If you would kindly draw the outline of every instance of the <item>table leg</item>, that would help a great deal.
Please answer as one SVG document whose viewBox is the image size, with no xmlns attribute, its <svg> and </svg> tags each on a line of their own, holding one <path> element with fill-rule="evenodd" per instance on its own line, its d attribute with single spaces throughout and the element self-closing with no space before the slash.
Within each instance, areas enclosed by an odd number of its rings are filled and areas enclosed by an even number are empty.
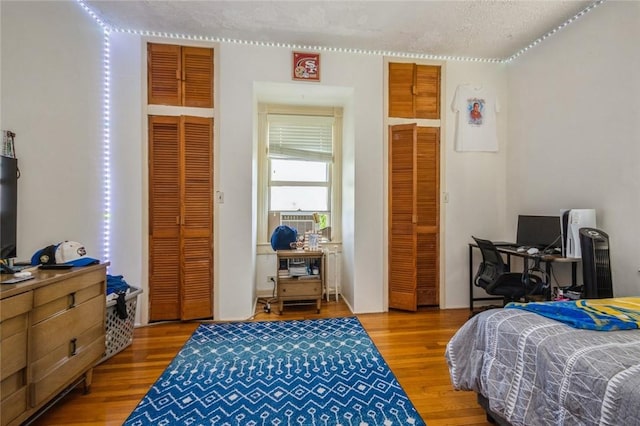
<svg viewBox="0 0 640 426">
<path fill-rule="evenodd" d="M 469 308 L 472 313 L 473 311 L 473 301 L 474 303 L 473 296 L 473 248 L 470 244 L 469 247 L 469 304 L 470 304 Z"/>
</svg>

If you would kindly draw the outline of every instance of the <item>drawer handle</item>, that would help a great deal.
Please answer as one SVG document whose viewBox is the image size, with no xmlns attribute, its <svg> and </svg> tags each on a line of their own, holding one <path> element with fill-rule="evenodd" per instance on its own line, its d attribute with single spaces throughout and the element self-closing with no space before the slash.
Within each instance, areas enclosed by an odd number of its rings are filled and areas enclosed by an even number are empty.
<svg viewBox="0 0 640 426">
<path fill-rule="evenodd" d="M 77 352 L 77 338 L 73 338 L 70 342 L 70 356 L 75 356 Z"/>
<path fill-rule="evenodd" d="M 73 308 L 76 306 L 76 302 L 75 293 L 70 293 L 69 296 L 69 309 Z"/>
</svg>

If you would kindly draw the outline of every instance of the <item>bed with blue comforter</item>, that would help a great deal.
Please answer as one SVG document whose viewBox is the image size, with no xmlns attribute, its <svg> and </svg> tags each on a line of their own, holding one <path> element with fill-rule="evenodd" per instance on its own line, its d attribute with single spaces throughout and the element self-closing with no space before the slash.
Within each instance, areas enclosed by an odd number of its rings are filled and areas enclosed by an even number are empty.
<svg viewBox="0 0 640 426">
<path fill-rule="evenodd" d="M 514 425 L 640 425 L 640 298 L 616 298 L 586 301 L 549 302 L 526 304 L 510 304 L 507 308 L 488 310 L 473 317 L 462 326 L 447 344 L 446 356 L 454 389 L 475 391 L 486 404 L 490 414 L 504 423 Z"/>
</svg>

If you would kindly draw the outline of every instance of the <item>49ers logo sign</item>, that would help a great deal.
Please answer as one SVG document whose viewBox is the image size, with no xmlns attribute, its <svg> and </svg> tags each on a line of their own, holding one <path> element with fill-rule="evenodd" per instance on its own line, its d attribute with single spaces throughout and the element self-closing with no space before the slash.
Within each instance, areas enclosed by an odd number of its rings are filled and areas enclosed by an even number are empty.
<svg viewBox="0 0 640 426">
<path fill-rule="evenodd" d="M 294 80 L 320 81 L 320 55 L 316 53 L 293 52 L 293 72 L 292 76 Z"/>
</svg>

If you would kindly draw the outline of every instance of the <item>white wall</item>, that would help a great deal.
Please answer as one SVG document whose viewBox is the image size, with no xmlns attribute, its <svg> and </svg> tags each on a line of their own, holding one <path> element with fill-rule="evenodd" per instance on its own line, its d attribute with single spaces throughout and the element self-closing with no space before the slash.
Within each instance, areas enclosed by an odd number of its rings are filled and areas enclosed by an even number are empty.
<svg viewBox="0 0 640 426">
<path fill-rule="evenodd" d="M 142 71 L 143 60 L 146 56 L 146 47 L 139 37 L 121 33 L 114 33 L 110 35 L 112 128 L 111 134 L 112 178 L 111 270 L 113 274 L 123 275 L 126 281 L 132 286 L 143 288 L 144 292 L 138 299 L 136 314 L 136 323 L 146 322 L 148 317 L 148 237 L 147 192 L 148 178 L 146 134 L 147 130 L 145 110 L 146 100 L 145 82 L 146 78 Z"/>
<path fill-rule="evenodd" d="M 443 259 L 444 286 L 441 285 L 442 306 L 448 308 L 468 307 L 469 301 L 468 245 L 471 240 L 471 235 L 494 240 L 511 240 L 516 233 L 510 234 L 506 223 L 505 210 L 505 177 L 506 171 L 505 164 L 510 145 L 507 136 L 507 124 L 510 117 L 506 86 L 506 67 L 501 64 L 470 62 L 448 62 L 446 66 L 446 75 L 443 87 L 445 95 L 442 110 L 445 119 L 443 125 L 442 145 L 443 161 L 441 191 L 449 194 L 449 202 L 441 204 L 442 223 L 441 227 L 444 244 L 441 248 Z M 493 89 L 500 105 L 500 111 L 497 115 L 498 152 L 458 152 L 454 150 L 456 116 L 452 111 L 451 105 L 458 84 L 480 85 Z"/>
<path fill-rule="evenodd" d="M 507 217 L 514 217 L 519 213 L 559 214 L 559 208 L 595 208 L 597 212 L 597 226 L 609 234 L 614 290 L 616 296 L 637 295 L 640 290 L 640 223 L 638 219 L 640 210 L 640 98 L 640 50 L 637 43 L 640 38 L 640 3 L 609 1 L 510 64 L 508 72 L 508 88 L 510 109 L 508 138 L 510 142 L 507 160 Z"/>
<path fill-rule="evenodd" d="M 256 171 L 255 110 L 256 97 L 263 100 L 255 91 L 256 84 L 286 84 L 282 92 L 283 97 L 293 91 L 302 91 L 308 99 L 304 102 L 326 102 L 326 97 L 319 88 L 325 87 L 343 107 L 347 130 L 349 120 L 356 123 L 353 133 L 342 141 L 347 148 L 361 152 L 354 164 L 355 180 L 346 175 L 344 186 L 353 185 L 354 192 L 369 209 L 362 208 L 354 213 L 357 226 L 380 229 L 382 224 L 382 206 L 379 188 L 381 172 L 382 130 L 380 124 L 382 99 L 379 94 L 382 69 L 380 57 L 323 52 L 321 56 L 321 83 L 291 82 L 291 49 L 231 44 L 220 44 L 219 68 L 219 158 L 224 160 L 220 165 L 219 189 L 225 193 L 225 203 L 220 206 L 218 217 L 220 228 L 219 239 L 220 247 L 216 264 L 220 274 L 218 284 L 220 299 L 225 301 L 219 312 L 222 318 L 230 318 L 241 312 L 243 317 L 250 316 L 255 288 L 255 269 L 246 266 L 255 264 L 255 197 L 253 192 Z M 354 253 L 352 262 L 348 262 L 343 270 L 351 271 L 356 279 L 342 282 L 347 295 L 350 287 L 366 281 L 366 291 L 357 291 L 358 297 L 349 298 L 350 305 L 358 312 L 381 310 L 382 284 L 379 271 L 369 265 L 373 258 L 381 271 L 381 234 L 360 232 L 367 246 L 358 259 Z M 257 66 L 247 66 L 247 57 Z M 359 169 L 365 176 L 357 176 Z"/>
<path fill-rule="evenodd" d="M 28 260 L 37 249 L 65 240 L 82 241 L 91 257 L 102 258 L 103 211 L 102 88 L 102 31 L 86 13 L 73 2 L 18 2 L 4 1 L 0 3 L 1 10 L 2 69 L 1 116 L 2 129 L 16 132 L 16 148 L 21 174 L 18 184 L 18 258 Z"/>
</svg>

